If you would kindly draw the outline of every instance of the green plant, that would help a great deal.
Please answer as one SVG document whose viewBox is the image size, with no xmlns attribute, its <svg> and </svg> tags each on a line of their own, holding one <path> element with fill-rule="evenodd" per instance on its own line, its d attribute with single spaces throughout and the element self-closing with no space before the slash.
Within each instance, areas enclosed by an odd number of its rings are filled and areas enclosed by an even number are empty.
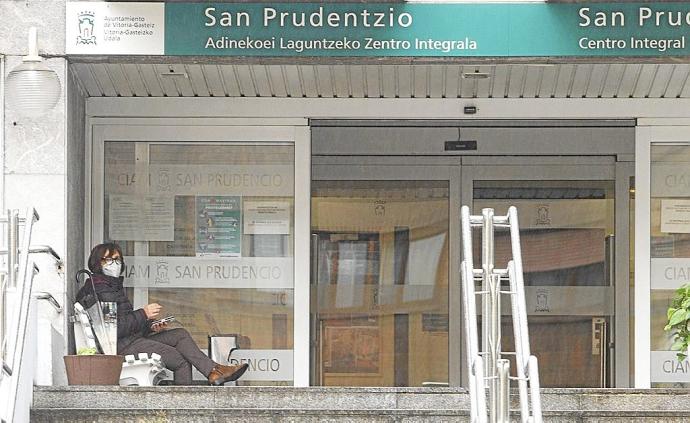
<svg viewBox="0 0 690 423">
<path fill-rule="evenodd" d="M 690 343 L 690 331 L 689 327 L 690 321 L 690 284 L 685 284 L 676 290 L 670 306 L 667 311 L 667 324 L 663 330 L 672 333 L 673 343 L 671 350 L 678 351 L 677 356 L 679 361 L 684 360 L 687 356 L 688 347 Z"/>
<path fill-rule="evenodd" d="M 77 355 L 93 355 L 97 354 L 97 350 L 96 348 L 88 347 L 83 347 L 85 348 L 81 348 L 77 351 Z"/>
</svg>

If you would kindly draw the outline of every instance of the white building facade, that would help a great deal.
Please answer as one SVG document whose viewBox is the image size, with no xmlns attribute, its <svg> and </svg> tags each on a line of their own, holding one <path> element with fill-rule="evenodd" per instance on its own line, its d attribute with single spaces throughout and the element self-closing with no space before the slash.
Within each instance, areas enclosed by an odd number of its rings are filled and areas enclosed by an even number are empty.
<svg viewBox="0 0 690 423">
<path fill-rule="evenodd" d="M 520 212 L 532 349 L 540 360 L 542 387 L 623 387 L 686 386 L 687 362 L 677 362 L 664 326 L 673 291 L 687 281 L 690 182 L 690 46 L 684 45 L 690 7 L 686 4 L 406 3 L 223 3 L 1 2 L 0 62 L 4 76 L 22 60 L 28 27 L 38 26 L 40 53 L 61 78 L 63 95 L 55 109 L 41 118 L 25 118 L 6 105 L 2 117 L 2 208 L 35 207 L 41 215 L 36 243 L 52 245 L 66 261 L 64 267 L 42 272 L 35 283 L 67 305 L 74 301 L 74 276 L 95 244 L 114 240 L 122 246 L 126 262 L 126 284 L 135 307 L 156 301 L 186 326 L 203 349 L 210 335 L 241 334 L 243 354 L 255 364 L 243 383 L 261 385 L 330 386 L 385 386 L 464 385 L 460 276 L 459 206 L 504 211 L 515 204 Z M 39 384 L 65 384 L 62 356 L 74 350 L 68 317 L 40 304 Z"/>
</svg>

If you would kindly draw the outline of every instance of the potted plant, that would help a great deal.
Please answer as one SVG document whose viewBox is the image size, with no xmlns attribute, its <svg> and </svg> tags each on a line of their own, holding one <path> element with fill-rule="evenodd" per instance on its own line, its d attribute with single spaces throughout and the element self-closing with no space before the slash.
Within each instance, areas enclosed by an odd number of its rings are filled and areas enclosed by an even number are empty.
<svg viewBox="0 0 690 423">
<path fill-rule="evenodd" d="M 79 348 L 77 355 L 68 355 L 63 357 L 66 369 L 68 381 L 69 385 L 118 385 L 123 361 L 123 356 L 98 354 L 95 348 Z"/>
<path fill-rule="evenodd" d="M 677 356 L 679 362 L 683 360 L 689 355 L 688 350 L 690 346 L 690 284 L 685 284 L 676 290 L 670 306 L 667 311 L 667 324 L 663 330 L 672 334 L 673 344 L 671 350 L 678 351 Z"/>
</svg>

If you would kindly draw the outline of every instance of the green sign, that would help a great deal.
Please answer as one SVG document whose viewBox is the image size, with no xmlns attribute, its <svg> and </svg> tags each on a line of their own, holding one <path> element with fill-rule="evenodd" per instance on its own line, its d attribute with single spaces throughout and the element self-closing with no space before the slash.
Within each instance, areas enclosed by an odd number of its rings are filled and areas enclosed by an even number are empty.
<svg viewBox="0 0 690 423">
<path fill-rule="evenodd" d="M 486 4 L 468 3 L 463 4 L 319 3 L 165 3 L 165 36 L 164 51 L 166 55 L 376 57 L 478 57 L 631 56 L 690 56 L 690 4 L 681 2 L 665 3 L 599 3 L 555 4 L 529 3 Z"/>
<path fill-rule="evenodd" d="M 241 257 L 241 196 L 196 196 L 196 256 L 214 256 Z"/>
</svg>

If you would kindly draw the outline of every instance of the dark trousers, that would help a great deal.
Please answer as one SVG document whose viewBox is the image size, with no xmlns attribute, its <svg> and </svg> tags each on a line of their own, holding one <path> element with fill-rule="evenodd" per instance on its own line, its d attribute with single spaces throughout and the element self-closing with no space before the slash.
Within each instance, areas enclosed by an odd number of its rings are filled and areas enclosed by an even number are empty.
<svg viewBox="0 0 690 423">
<path fill-rule="evenodd" d="M 212 360 L 201 351 L 191 337 L 188 331 L 182 328 L 175 328 L 150 335 L 146 337 L 138 338 L 117 353 L 123 355 L 134 354 L 135 358 L 139 353 L 154 353 L 159 354 L 164 365 L 174 373 L 174 384 L 179 385 L 192 385 L 192 365 L 207 378 L 215 364 Z"/>
</svg>

